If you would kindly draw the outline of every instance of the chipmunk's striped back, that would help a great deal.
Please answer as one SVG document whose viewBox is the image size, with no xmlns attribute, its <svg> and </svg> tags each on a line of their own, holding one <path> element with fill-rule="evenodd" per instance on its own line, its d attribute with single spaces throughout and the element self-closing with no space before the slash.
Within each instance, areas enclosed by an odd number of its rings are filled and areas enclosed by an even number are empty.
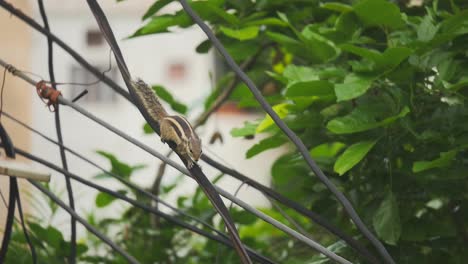
<svg viewBox="0 0 468 264">
<path fill-rule="evenodd" d="M 153 119 L 158 123 L 160 123 L 162 119 L 169 115 L 168 114 L 161 104 L 159 100 L 152 89 L 143 81 L 141 79 L 137 79 L 137 80 L 133 82 L 134 92 L 136 94 L 137 98 L 142 104 L 152 119 Z"/>
</svg>

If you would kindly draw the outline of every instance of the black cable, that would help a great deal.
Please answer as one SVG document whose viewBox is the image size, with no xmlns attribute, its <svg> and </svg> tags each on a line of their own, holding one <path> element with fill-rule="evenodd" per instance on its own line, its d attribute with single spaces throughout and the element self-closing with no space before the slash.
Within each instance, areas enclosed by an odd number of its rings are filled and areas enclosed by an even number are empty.
<svg viewBox="0 0 468 264">
<path fill-rule="evenodd" d="M 0 0 L 0 6 L 2 7 L 18 18 L 26 23 L 36 30 L 50 38 L 59 46 L 65 51 L 73 57 L 79 64 L 90 72 L 96 77 L 101 79 L 105 83 L 113 90 L 133 104 L 132 100 L 128 92 L 121 88 L 118 84 L 94 67 L 68 45 L 59 38 L 46 29 L 40 25 L 33 19 L 25 14 L 19 9 L 16 8 L 11 4 L 3 0 Z"/>
<path fill-rule="evenodd" d="M 77 214 L 73 209 L 68 206 L 55 195 L 40 184 L 32 180 L 28 180 L 29 182 L 47 196 L 54 202 L 69 213 L 72 217 L 82 224 L 87 229 L 105 243 L 121 255 L 130 263 L 135 264 L 139 263 L 134 257 L 130 255 L 111 240 L 106 236 L 98 231 L 96 228 L 91 225 L 84 219 Z"/>
<path fill-rule="evenodd" d="M 160 203 L 174 211 L 176 213 L 187 217 L 203 225 L 209 229 L 221 235 L 224 234 L 211 225 L 201 219 L 186 213 L 183 211 L 171 205 L 152 193 L 143 189 L 130 181 L 112 172 L 105 169 L 96 163 L 70 148 L 56 141 L 12 116 L 4 111 L 5 116 L 28 130 L 36 134 L 46 140 L 56 145 L 63 147 L 67 151 L 85 162 L 107 174 L 119 181 L 125 185 L 145 195 L 156 202 Z"/>
<path fill-rule="evenodd" d="M 71 223 L 70 254 L 68 257 L 69 263 L 73 264 L 76 263 L 76 220 L 72 217 L 70 218 Z M 51 37 L 47 35 L 48 59 L 48 69 L 51 83 L 55 83 L 55 78 L 53 58 L 53 42 Z M 55 108 L 55 125 L 57 136 L 58 142 L 63 145 L 63 138 L 60 119 L 59 104 Z M 69 177 L 65 177 L 66 188 L 71 209 L 75 211 L 75 204 L 74 200 L 73 189 Z M 38 4 L 40 13 L 43 20 L 44 26 L 45 29 L 50 32 L 50 29 L 47 16 L 43 2 L 43 0 L 38 0 Z M 68 165 L 66 156 L 64 148 L 60 146 L 59 149 L 62 165 L 65 171 L 68 171 Z M 55 85 L 51 86 L 56 89 Z"/>
<path fill-rule="evenodd" d="M 252 262 L 239 236 L 238 231 L 230 214 L 220 196 L 216 191 L 213 185 L 202 171 L 198 165 L 191 166 L 187 166 L 188 162 L 186 158 L 176 151 L 177 154 L 205 194 L 208 198 L 215 209 L 223 220 L 236 250 L 242 263 L 248 264 Z M 106 16 L 96 0 L 86 0 L 98 24 L 101 31 L 112 50 L 124 81 L 138 109 L 150 126 L 157 132 L 159 132 L 159 126 L 158 122 L 154 122 L 149 113 L 149 109 L 139 100 L 135 90 L 134 85 L 124 59 Z M 168 144 L 174 150 L 178 147 L 174 144 Z"/>
<path fill-rule="evenodd" d="M 228 239 L 226 235 L 221 236 L 217 236 L 184 222 L 178 218 L 164 213 L 150 206 L 140 202 L 127 196 L 99 185 L 80 177 L 75 174 L 66 171 L 54 164 L 18 148 L 15 148 L 16 153 L 26 158 L 39 163 L 62 174 L 67 174 L 71 178 L 85 185 L 111 195 L 136 207 L 154 214 L 168 221 L 213 240 L 224 244 L 227 246 L 233 247 L 232 242 Z M 252 258 L 261 263 L 274 263 L 274 262 L 256 252 L 251 249 L 247 248 L 247 250 Z M 83 223 L 78 219 L 77 217 L 78 222 Z"/>
<path fill-rule="evenodd" d="M 60 96 L 58 99 L 59 103 L 70 106 L 72 108 L 85 116 L 128 141 L 137 146 L 171 166 L 186 175 L 192 176 L 187 169 L 153 149 L 129 136 L 123 132 L 104 121 L 98 118 L 83 108 L 77 105 L 72 103 L 68 100 Z M 291 230 L 286 230 L 284 225 L 282 226 L 283 230 L 293 236 L 297 236 L 298 239 L 308 243 L 311 247 L 322 250 L 321 246 L 315 242 L 305 237 L 301 237 L 300 234 L 296 234 Z M 267 216 L 253 208 L 247 208 L 243 207 L 248 211 L 250 211 L 271 224 L 275 224 Z M 21 78 L 30 84 L 35 85 L 34 81 L 26 75 L 21 72 L 13 71 L 12 70 L 12 74 Z M 223 193 L 221 194 L 231 200 L 235 198 L 228 193 L 219 188 L 218 187 L 217 191 Z M 4 67 L 10 65 L 0 59 L 0 64 L 4 66 Z M 334 253 L 327 252 L 327 254 L 331 255 Z"/>
<path fill-rule="evenodd" d="M 362 234 L 370 241 L 387 263 L 395 263 L 394 261 L 383 245 L 365 225 L 349 201 L 328 178 L 322 171 L 311 157 L 308 150 L 300 138 L 285 124 L 268 103 L 251 79 L 243 72 L 208 26 L 191 7 L 186 0 L 179 0 L 183 8 L 186 12 L 193 20 L 205 33 L 215 47 L 224 58 L 229 66 L 247 86 L 261 106 L 265 110 L 275 123 L 286 135 L 298 149 L 301 154 L 313 172 L 336 197 Z"/>
<path fill-rule="evenodd" d="M 97 77 L 102 79 L 102 81 L 119 94 L 126 98 L 130 103 L 134 104 L 129 94 L 117 84 L 101 73 L 96 68 L 91 65 L 81 56 L 69 46 L 48 31 L 43 28 L 31 18 L 23 13 L 10 4 L 0 0 L 0 5 L 18 18 L 26 23 L 41 33 L 52 38 L 56 44 L 62 48 L 74 58 L 79 63 L 85 68 L 87 69 Z M 236 172 L 231 174 L 227 173 L 227 174 L 236 178 L 242 181 L 246 178 L 249 179 L 248 184 L 257 189 L 261 188 L 269 191 L 262 191 L 270 195 L 275 195 L 274 197 L 270 196 L 285 205 L 290 207 L 319 224 L 344 240 L 361 254 L 369 259 L 375 259 L 368 250 L 363 247 L 354 239 L 346 235 L 335 227 L 331 230 L 332 225 L 329 224 L 325 225 L 326 221 L 325 220 L 321 221 L 317 220 L 318 218 L 313 216 L 315 213 L 305 208 L 301 205 L 283 196 L 272 189 L 257 182 L 251 179 L 246 176 Z M 208 161 L 209 157 L 203 154 L 202 159 L 217 169 L 223 172 L 223 167 L 218 163 Z M 376 261 L 370 261 L 374 263 Z"/>
<path fill-rule="evenodd" d="M 20 195 L 20 192 L 18 191 L 17 199 L 19 218 L 20 216 L 20 221 L 23 231 L 24 235 L 29 247 L 31 252 L 32 260 L 33 264 L 37 264 L 37 257 L 35 249 L 31 240 L 28 233 L 25 222 L 23 212 Z"/>
<path fill-rule="evenodd" d="M 300 204 L 292 200 L 272 189 L 233 169 L 229 168 L 207 156 L 203 155 L 201 159 L 210 165 L 218 169 L 225 174 L 230 175 L 256 189 L 265 195 L 275 200 L 292 209 L 311 220 L 346 242 L 350 246 L 356 250 L 359 254 L 365 258 L 371 263 L 380 263 L 371 252 L 352 237 L 346 234 L 338 228 L 318 214 L 306 208 Z"/>
<path fill-rule="evenodd" d="M 335 260 L 340 263 L 349 263 L 348 261 L 333 253 L 316 242 L 297 232 L 291 229 L 272 218 L 260 212 L 246 203 L 241 201 L 223 190 L 217 187 L 216 191 L 220 193 L 220 194 L 234 202 L 246 210 L 265 221 L 295 238 L 327 256 L 328 257 Z M 181 169 L 181 173 L 188 174 L 188 171 L 182 171 Z M 96 120 L 96 122 L 101 122 L 100 120 Z"/>
<path fill-rule="evenodd" d="M 4 230 L 4 235 L 2 240 L 2 244 L 0 250 L 0 263 L 4 263 L 7 253 L 9 247 L 15 214 L 15 206 L 16 198 L 18 195 L 17 179 L 14 177 L 9 177 L 9 201 L 7 211 L 7 217 Z M 3 146 L 5 150 L 6 156 L 10 158 L 15 158 L 15 152 L 14 147 L 10 138 L 3 126 L 3 125 L 0 121 L 0 138 Z"/>
</svg>

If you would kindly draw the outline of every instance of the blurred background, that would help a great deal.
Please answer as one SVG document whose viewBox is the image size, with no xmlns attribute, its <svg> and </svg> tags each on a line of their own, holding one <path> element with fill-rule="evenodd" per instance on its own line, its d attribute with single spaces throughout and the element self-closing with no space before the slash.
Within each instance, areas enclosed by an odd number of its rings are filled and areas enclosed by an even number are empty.
<svg viewBox="0 0 468 264">
<path fill-rule="evenodd" d="M 106 13 L 132 73 L 151 84 L 164 86 L 181 102 L 189 106 L 188 117 L 192 120 L 202 112 L 204 99 L 213 89 L 216 68 L 224 69 L 212 52 L 202 55 L 195 53 L 195 47 L 206 38 L 199 28 L 179 29 L 179 34 L 163 34 L 132 39 L 126 39 L 140 26 L 141 16 L 154 1 L 140 0 L 138 5 L 128 1 L 117 4 L 113 1 L 100 1 Z M 144 164 L 146 168 L 136 171 L 131 180 L 148 189 L 152 186 L 160 162 L 148 154 L 67 107 L 60 107 L 64 144 L 108 169 L 109 161 L 95 152 L 100 150 L 112 153 L 129 165 Z M 242 163 L 238 170 L 264 184 L 269 185 L 269 169 L 274 158 L 279 155 L 279 151 L 271 151 L 248 160 L 244 159 L 246 150 L 257 141 L 233 138 L 228 134 L 232 128 L 241 126 L 245 120 L 263 118 L 263 114 L 242 111 L 228 104 L 215 113 L 205 125 L 197 130 L 204 144 L 204 151 L 219 159 L 222 163 L 233 165 Z M 104 72 L 109 68 L 109 58 L 112 57 L 112 69 L 105 74 L 124 88 L 124 84 L 107 44 L 100 33 L 93 17 L 84 1 L 67 1 L 49 0 L 45 2 L 52 32 L 67 43 L 93 65 Z M 168 146 L 161 143 L 156 135 L 145 135 L 143 131 L 144 120 L 137 109 L 102 82 L 88 86 L 62 85 L 58 87 L 64 97 L 71 99 L 85 89 L 90 92 L 77 103 L 92 113 L 128 134 L 164 154 L 169 151 Z M 0 9 L 0 22 L 2 29 L 2 40 L 0 44 L 0 57 L 21 70 L 31 72 L 48 81 L 47 54 L 47 42 L 45 37 L 5 11 Z M 4 89 L 4 111 L 14 116 L 50 137 L 56 139 L 54 116 L 37 96 L 34 88 L 20 79 L 7 75 Z M 61 162 L 58 147 L 31 133 L 4 117 L 2 121 L 16 146 L 40 156 L 60 166 Z M 54 58 L 56 82 L 91 83 L 97 79 L 59 47 L 54 44 Z M 94 203 L 97 192 L 72 181 L 78 213 L 89 213 L 95 210 Z M 90 180 L 100 172 L 71 155 L 67 155 L 70 171 Z M 174 204 L 178 195 L 194 191 L 197 183 L 184 177 L 178 183 L 176 188 L 166 200 Z M 242 187 L 237 196 L 257 206 L 264 206 L 268 204 L 264 197 L 252 189 Z M 14 5 L 42 24 L 36 1 L 15 1 Z M 117 216 L 127 206 L 117 203 L 95 211 L 97 216 Z M 63 175 L 52 172 L 51 188 L 62 193 L 63 200 L 67 201 Z M 61 211 L 53 220 L 53 224 L 69 234 L 69 215 Z M 231 179 L 224 179 L 218 184 L 232 193 L 241 183 Z M 167 175 L 163 179 L 163 184 L 174 183 L 180 174 L 176 171 L 167 167 Z M 207 144 L 213 132 L 220 132 L 225 143 Z M 0 177 L 0 185 L 3 196 L 8 196 L 7 177 Z M 0 225 L 4 222 L 6 211 L 4 204 L 0 203 Z M 99 182 L 114 189 L 120 185 L 112 180 Z M 201 162 L 202 169 L 212 178 L 217 175 Z M 32 208 L 25 199 L 24 205 L 28 213 L 39 214 Z M 30 185 L 21 181 L 21 191 L 29 190 Z M 176 6 L 170 5 L 161 12 L 172 12 Z M 85 230 L 78 224 L 78 230 Z M 38 76 L 30 76 L 38 80 Z M 37 164 L 30 165 L 39 168 Z"/>
</svg>

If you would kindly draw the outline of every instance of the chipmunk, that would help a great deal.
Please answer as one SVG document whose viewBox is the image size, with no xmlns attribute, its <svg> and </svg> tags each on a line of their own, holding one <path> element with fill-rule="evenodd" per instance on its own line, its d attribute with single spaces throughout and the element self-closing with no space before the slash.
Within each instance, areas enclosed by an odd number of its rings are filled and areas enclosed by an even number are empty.
<svg viewBox="0 0 468 264">
<path fill-rule="evenodd" d="M 138 98 L 146 109 L 150 117 L 158 123 L 160 128 L 160 138 L 163 143 L 172 142 L 176 145 L 175 151 L 186 159 L 188 163 L 187 165 L 190 170 L 199 159 L 202 153 L 201 139 L 198 136 L 188 121 L 184 117 L 177 115 L 169 115 L 159 101 L 154 92 L 144 81 L 138 79 L 132 83 L 134 91 Z"/>
</svg>

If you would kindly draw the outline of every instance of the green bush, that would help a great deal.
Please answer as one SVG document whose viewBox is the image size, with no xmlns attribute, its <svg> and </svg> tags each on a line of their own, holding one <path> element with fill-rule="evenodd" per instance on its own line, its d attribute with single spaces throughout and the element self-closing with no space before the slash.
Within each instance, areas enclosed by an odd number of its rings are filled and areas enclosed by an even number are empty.
<svg viewBox="0 0 468 264">
<path fill-rule="evenodd" d="M 364 221 L 385 244 L 397 263 L 463 263 L 467 258 L 468 220 L 468 161 L 466 156 L 468 145 L 468 110 L 463 103 L 468 93 L 468 4 L 461 0 L 440 1 L 426 1 L 420 6 L 411 7 L 404 1 L 369 0 L 336 2 L 309 0 L 209 0 L 191 2 L 192 7 L 209 23 L 232 56 L 240 64 L 253 57 L 256 61 L 247 71 L 280 116 L 301 138 L 318 164 L 353 204 Z M 148 214 L 130 207 L 119 219 L 89 219 L 107 233 L 113 230 L 115 240 L 143 263 L 212 263 L 222 255 L 222 263 L 237 263 L 238 259 L 232 251 L 161 220 L 156 227 Z M 279 157 L 271 167 L 272 185 L 277 191 L 318 213 L 372 249 L 350 221 L 342 207 L 305 164 L 296 150 Z M 280 263 L 326 263 L 325 259 L 309 248 L 250 215 L 234 209 L 233 216 L 240 225 L 240 235 L 248 246 Z M 167 33 L 175 26 L 188 27 L 194 24 L 183 11 L 161 15 L 156 12 L 173 1 L 161 0 L 155 2 L 144 16 L 146 23 L 131 36 Z M 289 142 L 269 118 L 232 130 L 232 136 L 243 137 L 264 134 L 268 136 L 246 151 L 247 159 Z M 358 264 L 359 258 L 347 246 L 314 224 L 284 207 L 287 212 L 321 243 Z M 208 201 L 199 190 L 193 195 L 179 197 L 178 207 L 222 229 Z M 81 259 L 94 263 L 124 263 L 116 254 L 101 254 L 109 248 L 89 239 L 88 245 L 96 250 L 81 253 Z M 239 107 L 254 108 L 260 107 L 244 84 L 238 84 L 230 99 L 238 103 Z M 204 104 L 207 109 L 233 76 L 227 72 Z M 107 154 L 116 172 L 128 178 L 136 167 L 126 165 L 124 172 L 115 167 L 123 164 Z M 157 87 L 174 108 L 187 110 L 170 95 L 169 89 Z M 102 196 L 96 200 L 98 206 L 108 206 L 114 202 Z M 206 53 L 211 47 L 207 40 L 197 47 L 197 52 Z M 262 209 L 267 213 L 284 222 L 289 222 L 274 210 Z M 162 187 L 162 196 L 173 191 L 173 185 Z M 129 190 L 121 190 L 143 201 L 147 199 Z"/>
</svg>

